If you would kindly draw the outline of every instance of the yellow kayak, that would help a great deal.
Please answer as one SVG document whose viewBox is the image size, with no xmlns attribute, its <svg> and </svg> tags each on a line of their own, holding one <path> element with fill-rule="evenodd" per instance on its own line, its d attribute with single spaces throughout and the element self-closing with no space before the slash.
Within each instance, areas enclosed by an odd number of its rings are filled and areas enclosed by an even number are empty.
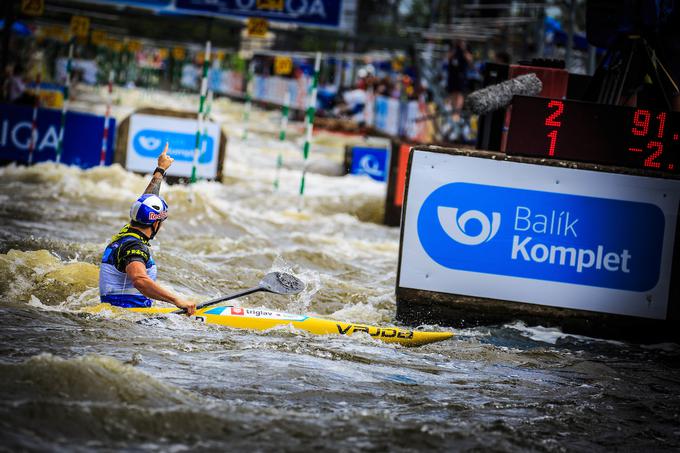
<svg viewBox="0 0 680 453">
<path fill-rule="evenodd" d="M 192 318 L 202 322 L 242 329 L 266 330 L 279 326 L 290 325 L 294 328 L 318 335 L 328 335 L 332 334 L 349 335 L 359 332 L 367 333 L 374 338 L 389 343 L 398 343 L 405 346 L 418 346 L 448 339 L 454 335 L 450 332 L 432 332 L 404 329 L 393 327 L 382 327 L 342 322 L 294 314 L 284 313 L 266 309 L 229 306 L 200 308 Z M 104 311 L 125 310 L 133 312 L 153 315 L 170 314 L 178 309 L 171 307 L 129 308 L 120 308 L 103 303 L 85 310 L 91 313 L 96 313 Z"/>
</svg>

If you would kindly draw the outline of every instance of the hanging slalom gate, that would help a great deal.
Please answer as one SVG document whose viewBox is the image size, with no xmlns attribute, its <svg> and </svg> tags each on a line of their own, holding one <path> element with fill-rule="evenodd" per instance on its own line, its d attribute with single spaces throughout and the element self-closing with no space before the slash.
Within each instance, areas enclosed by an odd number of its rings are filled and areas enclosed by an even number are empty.
<svg viewBox="0 0 680 453">
<path fill-rule="evenodd" d="M 41 75 L 38 71 L 35 82 L 36 86 L 34 105 L 32 114 L 31 131 L 28 159 L 28 165 L 31 165 L 33 162 L 33 156 L 37 143 L 38 138 L 37 125 L 38 113 L 40 106 L 40 95 Z"/>
<path fill-rule="evenodd" d="M 304 161 L 303 166 L 300 185 L 300 208 L 301 210 L 305 189 L 305 183 L 308 161 L 310 151 L 313 129 L 313 125 L 316 107 L 317 92 L 319 69 L 320 71 L 321 53 L 317 52 L 315 60 L 314 71 L 310 90 L 305 122 L 306 126 L 306 132 L 305 141 L 303 147 L 303 157 Z"/>
<path fill-rule="evenodd" d="M 289 111 L 290 97 L 290 92 L 287 92 L 284 99 L 284 104 L 282 108 L 280 128 L 279 137 L 279 142 L 282 144 L 285 140 L 288 121 Z M 283 150 L 279 149 L 276 166 L 276 174 L 274 184 L 274 189 L 278 191 L 279 183 L 280 171 L 283 165 L 283 160 L 282 151 Z"/>
<path fill-rule="evenodd" d="M 105 165 L 106 159 L 106 153 L 108 140 L 109 130 L 109 121 L 111 114 L 112 92 L 113 80 L 114 76 L 114 72 L 112 69 L 109 73 L 107 88 L 107 102 L 105 116 L 104 127 L 103 131 L 102 144 L 100 156 L 100 166 Z"/>
<path fill-rule="evenodd" d="M 202 77 L 201 81 L 199 105 L 197 117 L 197 127 L 193 160 L 192 170 L 190 182 L 194 184 L 197 180 L 197 167 L 200 153 L 201 135 L 204 118 L 204 111 L 208 84 L 207 75 L 210 58 L 211 44 L 208 40 L 206 44 L 203 65 Z"/>
<path fill-rule="evenodd" d="M 245 102 L 243 119 L 244 125 L 243 136 L 243 140 L 247 140 L 248 136 L 248 125 L 250 117 L 252 106 L 252 89 L 253 81 L 254 63 L 252 59 L 248 66 L 245 83 L 246 83 L 245 92 Z"/>
</svg>

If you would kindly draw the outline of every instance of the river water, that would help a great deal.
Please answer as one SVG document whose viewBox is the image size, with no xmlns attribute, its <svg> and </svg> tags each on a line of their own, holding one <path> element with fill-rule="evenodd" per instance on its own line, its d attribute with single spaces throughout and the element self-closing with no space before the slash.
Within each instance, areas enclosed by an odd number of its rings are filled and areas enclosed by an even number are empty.
<svg viewBox="0 0 680 453">
<path fill-rule="evenodd" d="M 82 451 L 119 449 L 165 451 L 201 450 L 308 451 L 506 451 L 677 450 L 680 446 L 680 347 L 675 344 L 640 345 L 564 335 L 560 330 L 525 326 L 522 322 L 457 331 L 454 339 L 413 349 L 384 344 L 365 336 L 314 336 L 287 328 L 253 332 L 201 324 L 180 316 L 143 323 L 135 314 L 88 314 L 82 309 L 98 303 L 98 263 L 107 240 L 125 223 L 130 203 L 142 192 L 149 178 L 128 173 L 119 166 L 86 170 L 42 163 L 30 168 L 9 166 L 0 171 L 0 449 Z M 361 178 L 331 176 L 340 170 L 344 138 L 330 134 L 317 135 L 303 207 L 298 198 L 301 125 L 292 125 L 292 142 L 284 146 L 277 143 L 276 113 L 255 111 L 244 142 L 240 105 L 221 100 L 213 107 L 230 140 L 223 184 L 203 181 L 191 187 L 165 185 L 161 190 L 171 206 L 170 218 L 152 244 L 162 284 L 198 301 L 254 285 L 266 272 L 279 269 L 296 274 L 308 288 L 294 298 L 259 293 L 240 299 L 237 304 L 381 325 L 394 325 L 394 296 L 399 230 L 381 225 L 385 186 Z M 115 113 L 119 120 L 135 107 L 149 105 L 193 109 L 195 100 L 187 96 L 120 90 Z M 79 110 L 102 111 L 97 92 L 83 92 L 75 105 Z M 285 162 L 279 192 L 272 191 L 276 156 L 282 150 Z"/>
</svg>

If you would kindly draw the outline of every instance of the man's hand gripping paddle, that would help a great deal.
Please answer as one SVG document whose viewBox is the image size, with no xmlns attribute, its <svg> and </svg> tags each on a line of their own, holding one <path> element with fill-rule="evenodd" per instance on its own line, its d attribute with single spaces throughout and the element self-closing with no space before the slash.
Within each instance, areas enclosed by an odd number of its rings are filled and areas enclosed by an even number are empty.
<svg viewBox="0 0 680 453">
<path fill-rule="evenodd" d="M 257 292 L 262 291 L 276 294 L 287 295 L 292 295 L 301 292 L 305 287 L 304 283 L 296 277 L 286 273 L 278 272 L 272 272 L 264 276 L 257 286 L 228 295 L 207 301 L 196 306 L 196 310 L 198 310 L 225 301 L 230 300 Z M 187 313 L 185 309 L 171 312 L 175 314 L 182 314 Z"/>
</svg>

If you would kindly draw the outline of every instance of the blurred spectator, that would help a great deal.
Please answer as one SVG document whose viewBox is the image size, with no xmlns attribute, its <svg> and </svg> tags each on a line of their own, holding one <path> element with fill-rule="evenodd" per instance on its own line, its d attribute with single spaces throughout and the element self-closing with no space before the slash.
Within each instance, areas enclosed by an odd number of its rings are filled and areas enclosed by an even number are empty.
<svg viewBox="0 0 680 453">
<path fill-rule="evenodd" d="M 25 92 L 26 86 L 23 76 L 23 67 L 18 63 L 7 66 L 6 82 L 5 83 L 4 91 L 6 99 L 11 103 L 13 103 L 20 99 Z"/>
<path fill-rule="evenodd" d="M 341 117 L 348 117 L 361 125 L 365 120 L 364 113 L 367 97 L 366 90 L 358 87 L 357 88 L 340 92 L 335 110 L 335 114 Z"/>
<path fill-rule="evenodd" d="M 453 111 L 453 120 L 457 122 L 460 118 L 460 111 L 462 108 L 465 94 L 468 88 L 467 73 L 472 63 L 472 54 L 468 49 L 464 40 L 457 40 L 453 46 L 449 50 L 447 58 L 447 92 L 449 93 Z"/>
<path fill-rule="evenodd" d="M 505 51 L 497 51 L 499 52 L 495 52 L 493 60 L 495 63 L 502 64 L 510 64 L 511 58 L 509 53 Z"/>
</svg>

